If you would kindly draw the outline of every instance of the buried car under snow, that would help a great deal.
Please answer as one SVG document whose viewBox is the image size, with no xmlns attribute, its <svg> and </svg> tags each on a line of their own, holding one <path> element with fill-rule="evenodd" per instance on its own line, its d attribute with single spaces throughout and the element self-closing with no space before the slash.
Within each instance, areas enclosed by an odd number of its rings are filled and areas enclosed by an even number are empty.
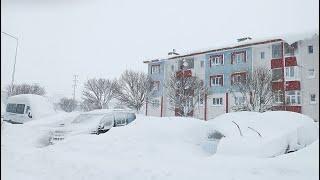
<svg viewBox="0 0 320 180">
<path fill-rule="evenodd" d="M 111 110 L 96 110 L 80 114 L 76 118 L 69 122 L 62 123 L 57 127 L 50 132 L 50 136 L 49 141 L 50 144 L 54 144 L 55 142 L 60 141 L 66 138 L 66 136 L 89 133 L 87 134 L 99 134 L 104 133 L 111 129 L 112 127 L 125 125 L 135 120 L 136 116 L 134 113 L 127 110 L 117 109 L 113 109 Z"/>
<path fill-rule="evenodd" d="M 284 111 L 270 111 L 265 113 L 253 112 L 234 112 L 221 115 L 209 121 L 209 129 L 208 138 L 214 142 L 213 144 L 214 152 L 218 154 L 242 156 L 273 157 L 287 153 L 293 152 L 303 148 L 311 144 L 319 138 L 319 129 L 314 121 L 309 117 L 299 113 Z"/>
</svg>

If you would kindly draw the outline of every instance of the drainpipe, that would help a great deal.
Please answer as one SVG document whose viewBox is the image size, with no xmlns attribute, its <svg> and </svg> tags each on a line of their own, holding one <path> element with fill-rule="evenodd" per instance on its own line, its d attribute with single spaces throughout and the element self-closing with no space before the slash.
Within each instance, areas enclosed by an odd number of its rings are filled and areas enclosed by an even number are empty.
<svg viewBox="0 0 320 180">
<path fill-rule="evenodd" d="M 207 121 L 207 93 L 205 93 L 205 102 L 204 115 L 204 120 Z"/>
<path fill-rule="evenodd" d="M 161 104 L 160 117 L 163 117 L 163 96 L 161 96 Z"/>
<path fill-rule="evenodd" d="M 147 112 L 148 104 L 148 100 L 146 98 L 146 107 L 145 114 L 147 117 Z"/>
<path fill-rule="evenodd" d="M 282 58 L 283 62 L 282 60 L 283 70 L 282 69 L 283 73 L 283 97 L 284 97 L 283 101 L 284 107 L 284 111 L 286 111 L 286 88 L 285 73 L 285 57 L 284 52 L 285 54 L 284 50 L 285 46 L 284 48 L 284 40 L 282 43 Z"/>
<path fill-rule="evenodd" d="M 228 113 L 229 104 L 228 103 L 228 92 L 226 92 L 226 113 Z"/>
</svg>

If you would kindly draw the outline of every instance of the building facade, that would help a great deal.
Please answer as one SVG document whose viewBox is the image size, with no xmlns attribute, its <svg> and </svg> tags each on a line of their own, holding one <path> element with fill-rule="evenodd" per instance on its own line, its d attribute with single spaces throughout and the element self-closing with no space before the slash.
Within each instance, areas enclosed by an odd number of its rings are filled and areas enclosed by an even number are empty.
<svg viewBox="0 0 320 180">
<path fill-rule="evenodd" d="M 233 112 L 232 107 L 242 102 L 241 96 L 236 93 L 230 94 L 230 90 L 234 82 L 241 77 L 245 77 L 259 67 L 266 67 L 272 72 L 272 88 L 276 93 L 274 104 L 274 110 L 283 110 L 296 112 L 305 114 L 317 121 L 319 120 L 319 34 L 314 34 L 305 37 L 301 37 L 291 42 L 285 40 L 285 38 L 278 38 L 256 41 L 249 39 L 230 46 L 182 55 L 175 55 L 167 58 L 144 61 L 148 66 L 148 73 L 152 78 L 155 89 L 155 93 L 151 102 L 146 103 L 145 108 L 146 115 L 155 116 L 175 116 L 176 114 L 170 105 L 167 96 L 167 91 L 165 84 L 173 73 L 183 71 L 189 75 L 198 77 L 208 89 L 207 94 L 203 97 L 194 97 L 200 99 L 197 106 L 191 116 L 196 118 L 206 120 L 214 118 L 219 115 L 224 113 Z M 187 67 L 183 67 L 183 62 L 187 62 Z"/>
</svg>

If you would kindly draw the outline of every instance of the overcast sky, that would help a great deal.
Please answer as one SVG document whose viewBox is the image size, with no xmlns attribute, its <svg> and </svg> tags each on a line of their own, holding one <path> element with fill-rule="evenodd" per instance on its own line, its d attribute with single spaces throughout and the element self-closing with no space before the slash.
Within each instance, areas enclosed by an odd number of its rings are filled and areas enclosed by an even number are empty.
<svg viewBox="0 0 320 180">
<path fill-rule="evenodd" d="M 45 87 L 49 95 L 59 95 L 72 96 L 72 81 L 74 73 L 79 75 L 79 84 L 82 85 L 86 79 L 95 77 L 116 78 L 126 69 L 147 71 L 147 66 L 142 61 L 151 58 L 164 57 L 173 47 L 179 52 L 183 52 L 215 46 L 235 40 L 240 37 L 249 36 L 255 38 L 273 35 L 311 31 L 319 28 L 319 0 L 311 0 L 201 0 L 188 1 L 184 0 L 163 0 L 159 1 L 143 0 L 10 0 L 1 0 L 1 31 L 13 34 L 19 38 L 19 44 L 15 79 L 16 83 L 39 83 Z M 14 61 L 15 43 L 13 39 L 1 34 L 1 84 L 2 88 L 11 81 L 12 66 Z M 81 86 L 78 86 L 77 97 L 81 96 Z"/>
</svg>

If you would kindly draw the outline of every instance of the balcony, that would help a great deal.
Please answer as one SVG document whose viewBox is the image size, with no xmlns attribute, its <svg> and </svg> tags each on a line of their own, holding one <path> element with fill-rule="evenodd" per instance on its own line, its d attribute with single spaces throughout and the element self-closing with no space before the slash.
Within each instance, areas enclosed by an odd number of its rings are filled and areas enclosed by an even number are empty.
<svg viewBox="0 0 320 180">
<path fill-rule="evenodd" d="M 285 64 L 286 68 L 288 66 L 297 66 L 297 61 L 295 56 L 290 56 L 292 57 L 285 57 Z"/>
<path fill-rule="evenodd" d="M 271 69 L 280 68 L 284 67 L 283 66 L 283 61 L 280 57 L 280 59 L 272 59 L 271 62 Z"/>
<path fill-rule="evenodd" d="M 193 69 L 185 69 L 187 70 L 182 70 L 176 71 L 176 76 L 179 77 L 183 76 L 184 77 L 193 77 L 191 76 L 195 73 L 193 73 Z"/>
</svg>

